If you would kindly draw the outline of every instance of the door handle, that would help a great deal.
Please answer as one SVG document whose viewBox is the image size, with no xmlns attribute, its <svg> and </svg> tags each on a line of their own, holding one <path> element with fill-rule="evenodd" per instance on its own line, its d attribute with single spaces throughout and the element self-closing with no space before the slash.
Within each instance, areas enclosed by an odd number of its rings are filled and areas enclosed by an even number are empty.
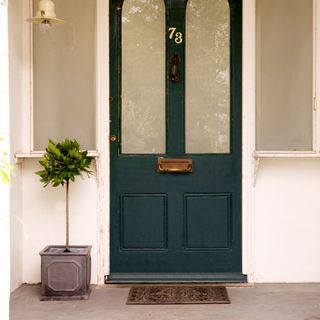
<svg viewBox="0 0 320 320">
<path fill-rule="evenodd" d="M 179 80 L 178 69 L 178 65 L 180 61 L 178 54 L 174 54 L 171 60 L 171 79 L 173 82 L 177 82 Z"/>
</svg>

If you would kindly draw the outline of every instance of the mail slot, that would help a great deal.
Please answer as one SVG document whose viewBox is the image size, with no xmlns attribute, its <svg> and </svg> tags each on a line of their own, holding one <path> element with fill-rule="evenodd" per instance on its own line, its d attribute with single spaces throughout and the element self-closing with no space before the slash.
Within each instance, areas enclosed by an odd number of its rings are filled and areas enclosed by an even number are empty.
<svg viewBox="0 0 320 320">
<path fill-rule="evenodd" d="M 158 158 L 157 164 L 157 168 L 158 172 L 163 173 L 191 173 L 193 168 L 193 163 L 192 159 L 186 158 Z"/>
</svg>

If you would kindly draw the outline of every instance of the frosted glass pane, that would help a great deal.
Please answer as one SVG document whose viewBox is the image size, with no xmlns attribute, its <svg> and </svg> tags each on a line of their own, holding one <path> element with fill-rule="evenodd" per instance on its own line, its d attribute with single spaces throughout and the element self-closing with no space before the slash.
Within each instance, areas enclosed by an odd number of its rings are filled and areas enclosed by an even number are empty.
<svg viewBox="0 0 320 320">
<path fill-rule="evenodd" d="M 67 137 L 72 139 L 77 138 L 82 148 L 94 150 L 95 146 L 95 14 L 96 6 L 94 0 L 55 0 L 56 13 L 58 17 L 66 20 L 66 24 L 55 27 L 44 35 L 36 25 L 33 29 L 34 43 L 34 54 L 33 58 L 34 68 L 34 146 L 35 150 L 44 150 L 48 139 L 61 140 Z M 35 12 L 39 1 L 34 1 Z"/>
<path fill-rule="evenodd" d="M 189 0 L 187 5 L 186 26 L 186 153 L 228 153 L 230 148 L 230 28 L 230 10 L 227 0 Z"/>
<path fill-rule="evenodd" d="M 125 0 L 122 12 L 122 140 L 122 153 L 165 153 L 165 8 L 163 0 Z"/>
<path fill-rule="evenodd" d="M 257 150 L 271 150 L 296 151 L 312 150 L 312 116 L 313 72 L 313 0 L 257 0 L 257 7 L 257 140 Z"/>
</svg>

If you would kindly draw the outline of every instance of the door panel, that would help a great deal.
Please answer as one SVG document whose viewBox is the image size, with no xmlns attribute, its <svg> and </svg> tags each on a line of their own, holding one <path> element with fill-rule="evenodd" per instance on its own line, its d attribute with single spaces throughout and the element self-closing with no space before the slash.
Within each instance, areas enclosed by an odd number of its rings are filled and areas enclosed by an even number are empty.
<svg viewBox="0 0 320 320">
<path fill-rule="evenodd" d="M 121 194 L 121 220 L 120 224 L 121 236 L 121 250 L 162 250 L 167 248 L 167 197 L 165 194 L 161 195 L 151 194 Z"/>
<path fill-rule="evenodd" d="M 190 194 L 184 195 L 184 240 L 185 238 L 184 246 L 186 249 L 199 250 L 207 250 L 230 249 L 231 241 L 230 237 L 231 223 L 230 210 L 231 198 L 230 194 Z"/>
<path fill-rule="evenodd" d="M 161 273 L 161 279 L 172 279 L 172 272 L 180 280 L 179 273 L 207 274 L 206 281 L 222 279 L 221 274 L 229 274 L 228 281 L 243 279 L 241 275 L 241 1 L 229 1 L 230 7 L 222 13 L 219 6 L 224 0 L 201 0 L 202 6 L 212 6 L 216 16 L 225 15 L 221 23 L 229 22 L 229 32 L 223 29 L 228 39 L 212 43 L 220 34 L 220 30 L 210 41 L 210 59 L 201 62 L 204 52 L 195 51 L 196 64 L 185 59 L 185 42 L 189 39 L 185 32 L 186 0 L 164 0 L 166 20 L 165 32 L 157 35 L 159 42 L 167 40 L 164 54 L 155 54 L 155 60 L 145 65 L 146 72 L 135 70 L 122 61 L 124 40 L 121 36 L 125 32 L 122 17 L 123 1 L 112 0 L 110 7 L 110 89 L 112 97 L 110 107 L 111 126 L 110 133 L 115 138 L 110 142 L 111 162 L 111 279 L 120 274 L 122 279 L 138 273 L 148 274 L 149 280 L 156 279 L 155 273 Z M 144 99 L 134 101 L 139 110 L 156 114 L 160 109 L 165 111 L 165 138 L 161 148 L 155 140 L 146 143 L 147 149 L 135 149 L 141 139 L 149 139 L 153 131 L 161 131 L 137 113 L 136 119 L 124 120 L 131 111 L 124 96 L 132 89 L 132 97 L 140 92 L 149 93 L 147 106 Z M 192 160 L 193 168 L 192 173 L 162 173 L 157 170 L 158 157 L 171 158 L 186 158 Z M 166 90 L 164 100 L 160 99 L 157 90 L 153 90 L 153 69 L 157 73 L 159 88 L 161 72 L 156 64 L 161 65 L 162 57 L 166 57 L 164 81 Z M 128 0 L 128 12 L 142 12 L 144 6 L 149 5 L 152 9 L 156 1 Z M 189 122 L 188 126 L 190 145 L 186 151 L 185 95 L 189 101 Z M 197 132 L 192 127 L 199 122 L 198 114 L 209 120 L 199 125 L 201 130 Z M 141 123 L 151 125 L 152 131 L 144 132 L 138 128 Z M 131 77 L 129 90 L 122 88 L 126 77 Z M 185 71 L 190 83 L 194 74 L 194 83 L 185 85 Z M 198 69 L 202 73 L 207 70 L 210 74 L 199 78 Z M 200 23 L 211 24 L 210 18 L 206 18 Z M 192 33 L 201 32 L 205 27 L 198 27 Z M 210 130 L 204 134 L 202 129 L 207 125 Z M 189 0 L 191 5 L 199 3 L 195 0 Z M 160 14 L 160 10 L 153 10 L 154 15 Z M 130 146 L 125 144 L 134 136 Z M 212 28 L 219 30 L 215 21 Z M 140 83 L 142 74 L 147 77 Z M 231 44 L 226 48 L 220 49 L 227 43 Z M 126 59 L 131 59 L 129 49 Z M 225 60 L 219 58 L 225 52 Z M 134 35 L 125 41 L 132 41 Z M 224 61 L 220 64 L 216 61 L 220 59 Z M 195 90 L 196 99 L 192 101 Z M 141 28 L 147 27 L 146 22 Z M 138 45 L 140 40 L 134 40 Z"/>
</svg>

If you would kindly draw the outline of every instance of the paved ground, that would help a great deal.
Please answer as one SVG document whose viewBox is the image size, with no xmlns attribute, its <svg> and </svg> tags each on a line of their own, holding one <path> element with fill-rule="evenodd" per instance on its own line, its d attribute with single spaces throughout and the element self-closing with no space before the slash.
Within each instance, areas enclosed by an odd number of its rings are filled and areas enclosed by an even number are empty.
<svg viewBox="0 0 320 320">
<path fill-rule="evenodd" d="M 85 320 L 143 320 L 148 319 L 161 320 L 232 320 L 320 320 L 320 284 L 260 284 L 250 288 L 227 288 L 231 301 L 231 305 L 184 305 L 162 306 L 127 306 L 126 301 L 129 289 L 125 288 L 94 288 L 89 301 L 55 302 L 39 302 L 40 286 L 24 285 L 12 293 L 11 300 L 11 313 L 10 320 Z"/>
</svg>

